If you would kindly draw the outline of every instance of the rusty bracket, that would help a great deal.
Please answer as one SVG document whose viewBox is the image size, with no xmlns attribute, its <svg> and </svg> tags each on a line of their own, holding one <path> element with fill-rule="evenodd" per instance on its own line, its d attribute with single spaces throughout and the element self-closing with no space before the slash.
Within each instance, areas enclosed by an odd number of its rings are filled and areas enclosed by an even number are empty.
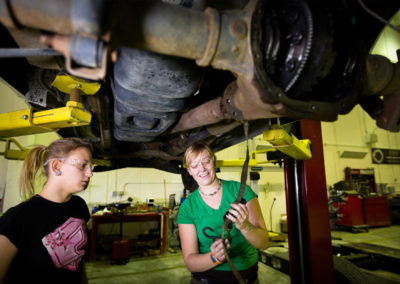
<svg viewBox="0 0 400 284">
<path fill-rule="evenodd" d="M 54 35 L 55 36 L 47 35 L 41 35 L 41 41 L 46 44 L 53 47 L 56 50 L 60 52 L 64 55 L 66 64 L 66 68 L 69 74 L 77 77 L 89 79 L 94 80 L 101 80 L 105 78 L 106 74 L 107 66 L 108 48 L 106 47 L 103 48 L 101 56 L 101 62 L 99 67 L 92 68 L 81 66 L 74 67 L 73 61 L 74 62 L 70 52 L 71 42 L 72 36 Z"/>
<path fill-rule="evenodd" d="M 228 114 L 224 116 L 228 116 L 231 117 L 239 121 L 244 121 L 244 119 L 242 111 L 233 104 L 234 96 L 235 94 L 238 90 L 237 82 L 233 81 L 226 87 L 223 95 L 221 99 L 221 109 L 224 114 Z"/>
</svg>

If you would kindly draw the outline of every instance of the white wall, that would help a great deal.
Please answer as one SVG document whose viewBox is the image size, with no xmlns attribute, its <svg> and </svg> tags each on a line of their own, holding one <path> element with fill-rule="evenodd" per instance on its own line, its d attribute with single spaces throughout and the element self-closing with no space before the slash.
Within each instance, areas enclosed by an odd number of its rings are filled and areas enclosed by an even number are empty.
<svg viewBox="0 0 400 284">
<path fill-rule="evenodd" d="M 145 202 L 149 199 L 154 199 L 157 204 L 168 205 L 169 197 L 170 194 L 176 194 L 175 199 L 178 203 L 183 193 L 183 186 L 180 175 L 169 173 L 155 169 L 139 168 L 126 168 L 107 172 L 95 173 L 87 190 L 80 194 L 86 200 L 89 205 L 117 202 L 125 200 L 129 197 L 133 198 L 133 202 Z M 123 196 L 118 195 L 113 197 L 113 192 L 123 193 Z"/>
<path fill-rule="evenodd" d="M 371 148 L 384 148 L 400 150 L 400 133 L 392 133 L 378 128 L 373 120 L 363 111 L 361 107 L 357 106 L 348 115 L 342 116 L 335 123 L 322 123 L 322 131 L 327 185 L 332 185 L 337 182 L 345 179 L 344 168 L 348 167 L 361 169 L 370 168 L 374 168 L 376 183 L 385 183 L 389 186 L 394 187 L 396 192 L 400 194 L 400 165 L 381 165 L 372 163 L 371 152 Z M 340 158 L 339 155 L 344 150 L 348 151 L 365 152 L 367 153 L 365 157 L 361 159 Z M 366 139 L 371 134 L 376 134 L 378 139 L 376 143 L 366 143 Z"/>
<path fill-rule="evenodd" d="M 11 161 L 4 159 L 4 156 L 0 155 L 0 197 L 2 201 L 0 205 L 0 213 L 3 206 L 4 210 L 8 208 L 19 201 L 18 196 L 14 191 L 18 191 L 18 186 L 14 189 L 15 185 L 11 186 L 10 185 L 17 181 L 19 176 L 19 172 L 18 168 L 22 163 L 19 161 Z M 4 113 L 21 109 L 26 109 L 28 106 L 23 99 L 21 94 L 17 92 L 17 91 L 1 78 L 0 79 L 0 96 L 1 100 L 0 109 L 0 113 Z M 20 137 L 15 139 L 23 145 L 26 143 L 27 139 L 26 137 Z M 2 141 L 0 141 L 0 152 L 3 152 L 5 148 L 5 143 Z"/>
</svg>

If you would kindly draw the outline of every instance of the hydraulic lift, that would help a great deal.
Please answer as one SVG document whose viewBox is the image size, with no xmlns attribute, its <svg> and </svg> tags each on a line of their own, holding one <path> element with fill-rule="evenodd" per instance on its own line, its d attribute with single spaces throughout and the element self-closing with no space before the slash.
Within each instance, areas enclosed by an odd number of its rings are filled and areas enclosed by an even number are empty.
<svg viewBox="0 0 400 284">
<path fill-rule="evenodd" d="M 299 120 L 294 128 L 295 134 L 304 140 L 299 140 L 292 134 L 288 134 L 281 128 L 280 135 L 276 135 L 271 131 L 264 132 L 264 139 L 272 143 L 280 151 L 288 155 L 284 160 L 284 168 L 287 214 L 290 269 L 291 283 L 334 283 L 334 273 L 330 229 L 327 192 L 322 144 L 321 123 L 317 121 Z M 312 145 L 312 160 L 310 149 Z"/>
<path fill-rule="evenodd" d="M 0 151 L 0 155 L 3 155 L 5 159 L 12 160 L 24 160 L 28 153 L 29 153 L 30 149 L 22 146 L 18 141 L 13 138 L 0 138 L 0 141 L 4 141 L 4 150 Z M 111 162 L 109 160 L 101 159 L 92 159 L 92 163 L 95 165 L 100 166 L 107 166 L 109 167 Z"/>
<path fill-rule="evenodd" d="M 321 123 L 317 121 L 301 120 L 295 124 L 296 126 L 294 130 L 298 136 L 306 139 L 297 139 L 295 135 L 289 133 L 279 126 L 273 127 L 263 133 L 263 138 L 272 144 L 273 148 L 260 151 L 255 151 L 250 153 L 249 167 L 270 162 L 277 162 L 277 160 L 269 159 L 260 161 L 255 158 L 256 154 L 279 151 L 285 154 L 284 163 L 284 170 L 288 226 L 289 256 L 291 283 L 334 283 L 334 271 L 330 230 L 327 192 L 322 144 Z M 232 160 L 217 161 L 217 166 L 243 166 L 244 159 Z M 312 160 L 311 157 L 311 144 L 312 146 Z"/>
<path fill-rule="evenodd" d="M 12 112 L 4 113 L 0 113 L 0 138 L 6 138 L 24 135 L 44 133 L 56 131 L 61 128 L 73 127 L 89 125 L 92 117 L 91 113 L 83 108 L 80 98 L 81 94 L 90 95 L 94 95 L 100 89 L 100 84 L 96 82 L 91 82 L 68 75 L 58 75 L 53 82 L 52 85 L 61 91 L 70 94 L 69 100 L 64 107 L 34 112 L 32 108 L 29 108 Z"/>
<path fill-rule="evenodd" d="M 101 85 L 96 82 L 90 82 L 86 80 L 67 75 L 57 75 L 52 85 L 64 93 L 69 93 L 69 99 L 64 107 L 34 112 L 32 108 L 24 109 L 6 113 L 0 113 L 0 141 L 5 142 L 4 147 L 4 151 L 0 152 L 6 159 L 15 160 L 24 160 L 30 149 L 24 147 L 16 140 L 12 137 L 41 133 L 54 132 L 62 128 L 75 127 L 89 125 L 91 121 L 92 116 L 90 112 L 84 109 L 80 99 L 80 95 L 93 95 L 97 93 Z M 109 166 L 111 161 L 107 160 L 93 159 L 93 164 L 98 165 Z"/>
<path fill-rule="evenodd" d="M 283 272 L 289 272 L 291 277 L 291 283 L 393 283 L 390 279 L 374 274 L 368 271 L 378 269 L 397 274 L 400 261 L 399 250 L 368 244 L 353 243 L 340 245 L 332 244 L 324 163 L 321 128 L 321 123 L 317 121 L 301 120 L 289 131 L 300 138 L 305 137 L 310 140 L 312 147 L 312 160 L 304 157 L 296 157 L 293 152 L 284 159 L 284 168 L 287 214 L 289 253 L 276 253 L 267 259 L 266 254 L 260 256 L 261 261 Z M 336 256 L 339 253 L 341 257 Z"/>
<path fill-rule="evenodd" d="M 301 138 L 308 138 L 303 140 L 298 140 L 294 135 L 284 132 L 275 139 L 273 132 L 264 132 L 264 139 L 272 143 L 280 151 L 286 154 L 284 161 L 284 171 L 286 198 L 289 253 L 277 253 L 273 256 L 263 253 L 259 254 L 261 261 L 283 272 L 290 273 L 292 283 L 324 283 L 329 284 L 335 282 L 333 258 L 329 219 L 328 202 L 324 164 L 321 129 L 321 123 L 317 121 L 301 120 L 292 124 L 292 128 L 290 132 Z M 299 145 L 299 147 L 279 148 L 279 145 Z M 312 146 L 312 159 L 305 150 Z"/>
<path fill-rule="evenodd" d="M 272 125 L 270 130 L 263 131 L 263 139 L 273 145 L 269 148 L 261 150 L 256 150 L 249 153 L 249 159 L 248 166 L 253 167 L 261 164 L 272 163 L 278 163 L 280 159 L 277 159 L 278 155 L 280 158 L 284 154 L 288 157 L 301 160 L 312 158 L 311 149 L 311 141 L 307 139 L 298 140 L 294 135 L 287 132 L 281 125 L 277 124 L 278 125 Z M 230 160 L 216 160 L 216 167 L 231 167 L 235 166 L 239 167 L 243 166 L 245 159 Z M 258 159 L 260 154 L 266 154 L 266 158 L 262 159 Z M 273 153 L 279 153 L 281 154 L 275 155 Z"/>
<path fill-rule="evenodd" d="M 334 271 L 331 240 L 326 182 L 325 174 L 321 128 L 321 123 L 317 121 L 300 120 L 298 124 L 298 133 L 299 137 L 306 137 L 311 140 L 312 148 L 312 159 L 300 161 L 292 159 L 285 159 L 284 167 L 286 195 L 288 226 L 289 251 L 291 283 L 334 283 Z"/>
</svg>

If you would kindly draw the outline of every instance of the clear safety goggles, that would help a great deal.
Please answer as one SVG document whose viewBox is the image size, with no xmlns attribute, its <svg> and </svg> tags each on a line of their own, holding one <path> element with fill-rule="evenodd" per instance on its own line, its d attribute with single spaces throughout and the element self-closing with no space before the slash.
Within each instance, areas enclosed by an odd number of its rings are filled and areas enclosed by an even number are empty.
<svg viewBox="0 0 400 284">
<path fill-rule="evenodd" d="M 44 165 L 45 166 L 51 161 L 56 159 L 62 162 L 68 162 L 68 164 L 74 166 L 80 170 L 81 171 L 86 171 L 90 169 L 90 171 L 94 171 L 93 170 L 94 165 L 91 162 L 91 161 L 72 158 L 66 159 L 68 158 L 53 158 L 55 159 L 50 159 L 45 162 Z"/>
<path fill-rule="evenodd" d="M 214 160 L 214 158 L 210 157 L 209 158 L 205 158 L 200 161 L 196 162 L 193 162 L 189 164 L 189 167 L 194 170 L 197 169 L 200 164 L 204 167 L 207 167 L 213 164 Z"/>
</svg>

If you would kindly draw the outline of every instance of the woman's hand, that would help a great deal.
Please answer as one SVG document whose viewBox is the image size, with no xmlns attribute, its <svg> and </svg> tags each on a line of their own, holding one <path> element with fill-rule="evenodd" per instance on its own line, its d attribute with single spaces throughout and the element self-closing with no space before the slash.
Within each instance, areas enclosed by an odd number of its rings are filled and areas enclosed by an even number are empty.
<svg viewBox="0 0 400 284">
<path fill-rule="evenodd" d="M 225 261 L 225 257 L 223 244 L 223 240 L 219 238 L 211 244 L 210 249 L 212 254 L 216 260 L 220 262 L 224 262 Z M 230 246 L 229 242 L 228 244 L 228 239 L 225 239 L 225 244 L 228 249 Z"/>
<path fill-rule="evenodd" d="M 235 223 L 236 228 L 240 230 L 241 231 L 247 231 L 251 229 L 253 227 L 249 221 L 249 213 L 247 208 L 246 205 L 239 203 L 238 204 L 232 203 L 227 216 L 228 220 L 229 219 L 234 223 Z"/>
</svg>

